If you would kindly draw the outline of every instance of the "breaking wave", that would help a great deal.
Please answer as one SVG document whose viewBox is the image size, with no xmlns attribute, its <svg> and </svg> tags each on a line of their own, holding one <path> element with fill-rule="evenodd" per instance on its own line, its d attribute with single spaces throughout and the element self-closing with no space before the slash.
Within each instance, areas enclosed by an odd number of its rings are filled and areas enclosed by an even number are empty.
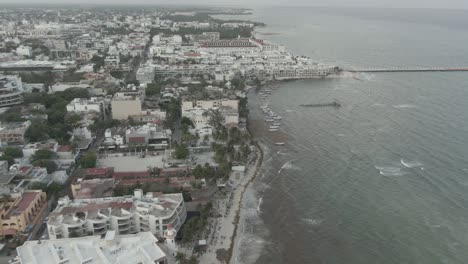
<svg viewBox="0 0 468 264">
<path fill-rule="evenodd" d="M 403 159 L 400 160 L 401 164 L 407 168 L 414 168 L 421 167 L 423 164 L 417 161 L 406 161 Z"/>
<path fill-rule="evenodd" d="M 394 108 L 399 109 L 414 108 L 418 107 L 416 105 L 408 104 L 401 104 L 399 105 L 393 105 Z"/>
<path fill-rule="evenodd" d="M 388 177 L 397 177 L 402 176 L 406 174 L 402 169 L 398 167 L 388 166 L 375 166 L 376 169 L 379 170 L 380 175 Z"/>
<path fill-rule="evenodd" d="M 319 225 L 324 221 L 320 219 L 305 218 L 301 219 L 307 224 L 312 225 L 314 226 Z"/>
</svg>

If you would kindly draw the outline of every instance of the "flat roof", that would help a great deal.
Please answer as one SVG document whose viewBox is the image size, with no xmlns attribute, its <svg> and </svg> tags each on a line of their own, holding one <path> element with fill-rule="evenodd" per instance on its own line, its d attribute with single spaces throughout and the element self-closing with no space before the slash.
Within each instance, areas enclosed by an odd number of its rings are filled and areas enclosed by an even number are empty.
<svg viewBox="0 0 468 264">
<path fill-rule="evenodd" d="M 166 255 L 156 243 L 158 240 L 149 231 L 136 234 L 114 236 L 106 234 L 106 239 L 101 239 L 100 236 L 92 236 L 77 238 L 36 241 L 27 241 L 21 246 L 16 249 L 21 263 L 34 264 L 41 264 L 60 263 L 65 262 L 71 264 L 91 263 L 96 264 L 106 264 L 110 263 L 117 264 L 130 264 L 137 263 L 146 264 L 155 263 L 165 260 Z"/>
</svg>

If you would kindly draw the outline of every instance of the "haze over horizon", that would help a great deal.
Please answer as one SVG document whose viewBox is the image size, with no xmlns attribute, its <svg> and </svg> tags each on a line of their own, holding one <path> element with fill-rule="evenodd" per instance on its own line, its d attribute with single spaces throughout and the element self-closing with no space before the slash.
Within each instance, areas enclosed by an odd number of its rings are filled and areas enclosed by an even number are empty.
<svg viewBox="0 0 468 264">
<path fill-rule="evenodd" d="M 208 0 L 204 1 L 186 0 L 134 0 L 131 3 L 125 0 L 72 0 L 70 1 L 56 0 L 0 0 L 0 4 L 62 4 L 66 5 L 71 4 L 82 4 L 105 5 L 109 4 L 122 5 L 136 4 L 157 5 L 214 5 L 221 6 L 225 5 L 250 7 L 251 6 L 318 6 L 341 7 L 368 7 L 391 8 L 421 8 L 444 9 L 468 9 L 468 2 L 463 0 L 447 0 L 442 2 L 437 0 L 429 0 L 425 1 L 419 0 L 355 0 L 351 2 L 344 0 L 330 0 L 326 1 L 310 0 L 226 0 Z"/>
</svg>

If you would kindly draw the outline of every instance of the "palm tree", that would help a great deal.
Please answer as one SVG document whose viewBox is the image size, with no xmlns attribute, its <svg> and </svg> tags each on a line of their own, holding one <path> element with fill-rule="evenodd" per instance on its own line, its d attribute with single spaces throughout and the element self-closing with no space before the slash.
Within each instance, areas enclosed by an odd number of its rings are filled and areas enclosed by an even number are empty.
<svg viewBox="0 0 468 264">
<path fill-rule="evenodd" d="M 178 252 L 175 257 L 175 260 L 179 263 L 184 263 L 186 261 L 186 257 L 184 253 Z"/>
</svg>

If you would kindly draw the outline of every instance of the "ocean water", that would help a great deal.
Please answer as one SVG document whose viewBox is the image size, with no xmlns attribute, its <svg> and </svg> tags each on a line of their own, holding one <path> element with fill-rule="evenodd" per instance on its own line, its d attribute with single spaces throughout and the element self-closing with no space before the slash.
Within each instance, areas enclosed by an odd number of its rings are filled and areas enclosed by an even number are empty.
<svg viewBox="0 0 468 264">
<path fill-rule="evenodd" d="M 254 132 L 256 139 L 264 145 L 266 152 L 264 166 L 252 189 L 248 191 L 241 221 L 241 238 L 235 263 L 380 263 L 468 263 L 468 73 L 453 73 L 407 73 L 349 74 L 340 78 L 286 82 L 274 85 L 275 90 L 267 100 L 273 110 L 283 117 L 281 132 L 286 145 L 281 147 L 273 144 L 276 139 L 274 135 L 257 126 Z M 351 68 L 406 66 L 468 66 L 468 12 L 461 11 L 312 8 L 259 8 L 246 18 L 267 23 L 268 27 L 258 29 L 257 37 L 264 38 L 286 45 L 289 51 L 325 62 Z M 258 108 L 262 100 L 252 91 L 249 98 L 253 123 L 264 119 Z M 335 100 L 341 102 L 342 108 L 302 108 L 300 104 L 331 102 Z"/>
</svg>

